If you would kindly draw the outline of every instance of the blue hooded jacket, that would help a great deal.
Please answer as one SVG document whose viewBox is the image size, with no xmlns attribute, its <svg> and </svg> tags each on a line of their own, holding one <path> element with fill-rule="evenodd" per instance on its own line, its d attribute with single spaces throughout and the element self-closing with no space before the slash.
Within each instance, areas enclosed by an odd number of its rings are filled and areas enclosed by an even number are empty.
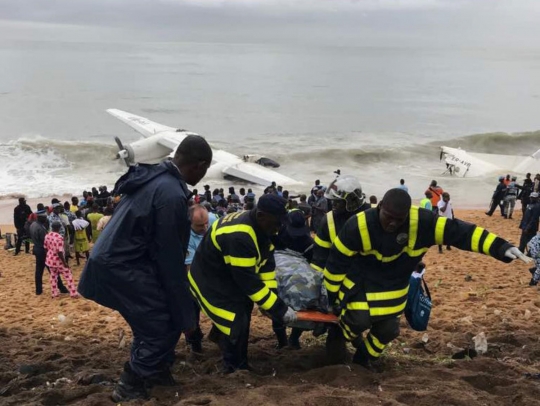
<svg viewBox="0 0 540 406">
<path fill-rule="evenodd" d="M 170 161 L 155 165 L 138 165 L 133 167 L 115 183 L 115 192 L 123 196 L 114 213 L 95 245 L 81 276 L 78 288 L 79 294 L 102 305 L 116 310 L 131 317 L 151 318 L 164 320 L 171 319 L 175 328 L 182 330 L 188 330 L 194 327 L 192 298 L 189 291 L 184 263 L 190 232 L 190 223 L 187 210 L 190 193 L 178 169 Z"/>
</svg>

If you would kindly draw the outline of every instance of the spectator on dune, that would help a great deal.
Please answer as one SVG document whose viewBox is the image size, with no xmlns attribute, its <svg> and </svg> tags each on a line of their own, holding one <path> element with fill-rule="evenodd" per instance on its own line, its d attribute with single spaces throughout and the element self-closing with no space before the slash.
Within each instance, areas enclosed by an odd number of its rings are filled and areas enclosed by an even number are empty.
<svg viewBox="0 0 540 406">
<path fill-rule="evenodd" d="M 427 190 L 428 191 L 432 192 L 432 196 L 431 200 L 432 206 L 433 211 L 436 212 L 438 211 L 438 203 L 440 200 L 444 191 L 443 190 L 440 186 L 439 187 L 436 180 L 432 180 Z"/>
</svg>

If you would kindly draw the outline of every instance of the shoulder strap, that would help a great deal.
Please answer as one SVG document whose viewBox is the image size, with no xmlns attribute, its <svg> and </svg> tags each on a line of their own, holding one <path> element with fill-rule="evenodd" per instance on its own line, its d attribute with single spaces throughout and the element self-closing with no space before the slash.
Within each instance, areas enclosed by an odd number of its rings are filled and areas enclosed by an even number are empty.
<svg viewBox="0 0 540 406">
<path fill-rule="evenodd" d="M 425 279 L 423 277 L 421 278 L 422 280 L 426 295 L 429 299 L 431 302 L 431 297 L 429 289 L 426 282 L 425 283 Z"/>
</svg>

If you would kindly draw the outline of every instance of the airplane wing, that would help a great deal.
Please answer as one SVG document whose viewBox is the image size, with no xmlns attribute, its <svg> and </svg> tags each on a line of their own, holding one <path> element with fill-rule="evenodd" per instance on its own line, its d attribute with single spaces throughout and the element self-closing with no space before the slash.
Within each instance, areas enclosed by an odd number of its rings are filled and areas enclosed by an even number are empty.
<svg viewBox="0 0 540 406">
<path fill-rule="evenodd" d="M 166 126 L 149 120 L 143 117 L 139 116 L 126 112 L 116 109 L 108 109 L 107 112 L 111 115 L 125 123 L 141 134 L 145 137 L 149 137 L 158 133 L 166 131 L 176 131 L 176 129 L 171 127 Z"/>
<path fill-rule="evenodd" d="M 493 165 L 497 166 L 502 169 L 512 170 L 520 165 L 527 157 L 525 156 L 514 156 L 510 155 L 494 154 L 478 153 L 468 152 L 469 155 L 476 158 Z"/>
</svg>

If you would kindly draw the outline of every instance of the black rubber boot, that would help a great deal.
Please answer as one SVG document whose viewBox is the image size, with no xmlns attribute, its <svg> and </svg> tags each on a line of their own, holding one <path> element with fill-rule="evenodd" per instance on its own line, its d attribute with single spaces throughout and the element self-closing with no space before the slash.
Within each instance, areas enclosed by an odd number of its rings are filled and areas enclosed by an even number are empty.
<svg viewBox="0 0 540 406">
<path fill-rule="evenodd" d="M 288 340 L 285 326 L 281 328 L 274 328 L 274 332 L 278 341 L 275 348 L 278 349 L 284 348 L 284 347 L 288 346 Z"/>
<path fill-rule="evenodd" d="M 161 372 L 150 377 L 145 379 L 145 384 L 147 388 L 151 388 L 154 386 L 165 386 L 172 387 L 178 385 L 171 373 L 169 368 L 167 366 L 167 369 L 162 371 Z"/>
<path fill-rule="evenodd" d="M 330 362 L 333 363 L 342 363 L 346 362 L 348 353 L 347 354 L 346 341 L 340 327 L 335 325 L 329 327 L 328 332 L 326 343 L 326 352 Z"/>
<path fill-rule="evenodd" d="M 128 362 L 124 363 L 124 369 L 116 386 L 112 393 L 111 397 L 114 402 L 118 402 L 127 401 L 133 399 L 148 399 L 148 394 L 146 388 L 145 381 L 133 372 Z"/>
</svg>

